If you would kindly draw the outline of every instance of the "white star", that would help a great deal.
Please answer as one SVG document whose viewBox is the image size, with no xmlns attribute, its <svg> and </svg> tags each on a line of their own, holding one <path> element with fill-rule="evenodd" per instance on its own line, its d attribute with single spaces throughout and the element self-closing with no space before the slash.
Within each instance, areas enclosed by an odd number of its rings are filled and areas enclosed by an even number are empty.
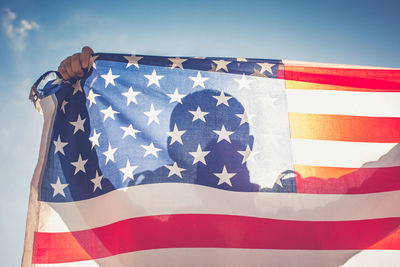
<svg viewBox="0 0 400 267">
<path fill-rule="evenodd" d="M 134 91 L 133 92 L 132 87 L 130 87 L 127 92 L 121 93 L 123 95 L 127 98 L 127 106 L 132 102 L 136 104 L 137 104 L 136 96 L 141 93 L 137 91 Z"/>
<path fill-rule="evenodd" d="M 267 93 L 262 97 L 259 99 L 267 106 L 272 107 L 270 108 L 275 108 L 275 102 L 279 99 L 272 97 L 271 97 L 269 93 Z"/>
<path fill-rule="evenodd" d="M 64 147 L 69 144 L 67 143 L 69 142 L 62 142 L 60 138 L 60 135 L 58 135 L 58 139 L 55 141 L 53 141 L 54 145 L 55 145 L 55 149 L 54 153 L 55 155 L 58 151 L 59 152 L 64 155 L 65 155 L 64 151 Z"/>
<path fill-rule="evenodd" d="M 175 161 L 174 163 L 171 167 L 170 165 L 165 165 L 166 168 L 170 170 L 169 171 L 168 177 L 173 176 L 171 175 L 176 175 L 180 177 L 181 179 L 182 177 L 182 176 L 181 172 L 187 170 L 183 168 L 180 168 Z"/>
<path fill-rule="evenodd" d="M 181 137 L 186 131 L 184 130 L 179 130 L 176 124 L 175 124 L 172 132 L 167 132 L 168 135 L 171 136 L 171 140 L 170 145 L 171 145 L 175 142 L 180 142 L 178 143 L 183 144 Z"/>
<path fill-rule="evenodd" d="M 257 163 L 256 157 L 260 152 L 254 150 L 252 151 L 251 152 L 247 160 L 248 161 L 250 161 L 254 163 Z"/>
<path fill-rule="evenodd" d="M 212 97 L 218 100 L 216 106 L 221 105 L 219 104 L 224 104 L 229 107 L 228 100 L 232 98 L 233 97 L 227 96 L 226 97 L 223 91 L 220 92 L 222 93 L 218 96 L 214 96 Z"/>
<path fill-rule="evenodd" d="M 204 79 L 201 75 L 200 71 L 198 72 L 196 77 L 189 77 L 194 83 L 192 88 L 196 87 L 197 86 L 202 86 L 200 87 L 205 88 L 204 82 L 210 78 L 204 77 Z"/>
<path fill-rule="evenodd" d="M 278 141 L 280 140 L 282 136 L 277 134 L 270 130 L 267 130 L 261 134 L 262 138 L 265 142 L 265 144 L 268 144 L 272 146 L 274 145 L 278 146 L 280 142 Z"/>
<path fill-rule="evenodd" d="M 243 156 L 242 164 L 243 164 L 248 160 L 251 153 L 252 152 L 249 146 L 250 145 L 247 145 L 246 150 L 242 151 L 236 151 Z"/>
<path fill-rule="evenodd" d="M 221 69 L 225 70 L 227 73 L 228 71 L 227 65 L 231 63 L 231 61 L 219 60 L 213 60 L 214 63 L 217 64 L 215 72 L 216 71 L 217 71 Z"/>
<path fill-rule="evenodd" d="M 94 185 L 93 191 L 94 193 L 96 189 L 99 188 L 100 188 L 101 191 L 102 189 L 101 181 L 103 177 L 102 175 L 100 176 L 99 177 L 98 172 L 96 169 L 96 174 L 95 178 L 94 178 L 90 180 Z"/>
<path fill-rule="evenodd" d="M 86 159 L 87 160 L 82 160 L 81 154 L 79 154 L 78 159 L 76 162 L 71 162 L 70 164 L 74 166 L 75 168 L 75 170 L 74 175 L 76 175 L 79 171 L 83 171 L 81 172 L 86 173 L 85 166 L 85 165 L 88 160 Z"/>
<path fill-rule="evenodd" d="M 65 100 L 63 100 L 60 110 L 62 110 L 64 114 L 66 113 L 65 110 L 66 103 L 67 104 L 69 103 Z"/>
<path fill-rule="evenodd" d="M 70 125 L 71 123 L 74 127 L 74 131 L 73 134 L 74 134 L 79 130 L 83 131 L 84 132 L 85 132 L 84 127 L 84 123 L 86 119 L 86 118 L 82 120 L 80 116 L 80 114 L 78 114 L 78 116 L 77 121 L 73 122 L 70 122 Z"/>
<path fill-rule="evenodd" d="M 255 68 L 252 70 L 254 71 L 250 76 L 264 77 L 268 77 L 263 73 L 262 73 Z"/>
<path fill-rule="evenodd" d="M 158 158 L 157 152 L 162 150 L 163 149 L 156 148 L 153 143 L 152 141 L 148 146 L 142 145 L 140 146 L 145 149 L 145 152 L 144 157 L 146 157 L 146 156 L 151 154 L 157 158 Z"/>
<path fill-rule="evenodd" d="M 153 121 L 157 123 L 158 124 L 160 124 L 157 116 L 163 111 L 161 110 L 155 110 L 153 104 L 151 104 L 150 110 L 146 112 L 143 113 L 147 116 L 148 116 L 148 121 L 147 125 L 150 125 Z"/>
<path fill-rule="evenodd" d="M 205 156 L 209 154 L 211 152 L 209 151 L 202 151 L 200 144 L 198 144 L 197 151 L 191 152 L 188 153 L 194 157 L 194 159 L 192 165 L 196 164 L 197 162 L 201 162 L 205 165 L 207 165 L 205 160 Z"/>
<path fill-rule="evenodd" d="M 200 107 L 198 106 L 197 110 L 195 111 L 190 111 L 189 109 L 189 111 L 193 116 L 192 122 L 197 120 L 198 119 L 202 120 L 203 122 L 207 122 L 206 121 L 204 117 L 205 115 L 209 114 L 209 112 L 205 112 L 201 111 Z"/>
<path fill-rule="evenodd" d="M 257 63 L 261 68 L 260 73 L 265 73 L 263 72 L 267 71 L 271 74 L 273 73 L 272 68 L 272 67 L 276 65 L 277 64 L 263 63 Z"/>
<path fill-rule="evenodd" d="M 179 103 L 182 104 L 182 100 L 181 99 L 186 95 L 182 94 L 179 94 L 177 87 L 174 92 L 174 94 L 168 94 L 166 95 L 170 97 L 170 102 L 168 103 L 177 102 Z"/>
<path fill-rule="evenodd" d="M 241 125 L 245 123 L 248 123 L 249 122 L 247 112 L 245 111 L 241 114 L 234 114 L 241 119 L 240 124 Z"/>
<path fill-rule="evenodd" d="M 112 148 L 110 143 L 109 142 L 108 150 L 102 153 L 106 156 L 106 160 L 105 165 L 107 165 L 108 161 L 111 160 L 113 162 L 115 162 L 114 158 L 114 154 L 117 150 L 119 148 Z"/>
<path fill-rule="evenodd" d="M 243 74 L 241 79 L 234 79 L 235 81 L 239 83 L 239 89 L 243 88 L 247 88 L 250 89 L 250 86 L 249 86 L 252 81 L 247 79 L 245 75 L 246 74 Z"/>
<path fill-rule="evenodd" d="M 183 70 L 184 69 L 182 63 L 186 61 L 188 59 L 182 59 L 178 57 L 176 58 L 168 58 L 168 61 L 169 59 L 172 63 L 171 69 L 175 68 L 175 67 L 179 68 Z"/>
<path fill-rule="evenodd" d="M 99 142 L 98 140 L 101 134 L 102 133 L 96 133 L 96 131 L 94 127 L 93 129 L 93 134 L 92 136 L 88 138 L 90 140 L 92 144 L 92 149 L 97 145 L 98 147 L 99 145 L 100 147 Z"/>
<path fill-rule="evenodd" d="M 223 140 L 225 140 L 230 143 L 231 143 L 231 141 L 229 137 L 231 135 L 235 132 L 231 131 L 227 131 L 224 126 L 223 124 L 220 131 L 214 130 L 213 130 L 218 136 L 218 138 L 217 143 L 218 143 Z"/>
<path fill-rule="evenodd" d="M 228 173 L 225 166 L 224 164 L 223 168 L 222 173 L 212 173 L 219 178 L 218 185 L 225 183 L 232 187 L 231 181 L 230 181 L 232 177 L 236 175 L 236 173 Z"/>
<path fill-rule="evenodd" d="M 247 62 L 247 59 L 245 58 L 237 58 L 237 61 L 242 62 Z"/>
<path fill-rule="evenodd" d="M 111 68 L 110 68 L 108 73 L 106 74 L 101 75 L 101 76 L 105 81 L 105 88 L 107 88 L 107 86 L 111 83 L 114 87 L 115 85 L 114 79 L 118 78 L 121 75 L 113 75 L 112 72 Z"/>
<path fill-rule="evenodd" d="M 90 102 L 89 106 L 90 108 L 92 104 L 97 104 L 95 98 L 96 97 L 101 96 L 98 94 L 94 93 L 92 89 L 90 89 L 89 94 L 88 93 L 87 98 Z"/>
<path fill-rule="evenodd" d="M 126 165 L 126 167 L 125 168 L 121 168 L 120 171 L 124 174 L 122 182 L 123 182 L 128 178 L 132 179 L 130 180 L 134 180 L 134 178 L 133 174 L 134 170 L 139 166 L 134 166 L 130 165 L 129 159 L 128 158 Z"/>
<path fill-rule="evenodd" d="M 60 182 L 60 178 L 58 176 L 57 181 L 55 184 L 50 184 L 53 188 L 54 189 L 53 196 L 54 197 L 58 194 L 63 195 L 61 196 L 65 197 L 64 188 L 68 186 L 68 184 L 63 184 Z"/>
<path fill-rule="evenodd" d="M 143 75 L 149 80 L 147 86 L 148 87 L 153 84 L 158 85 L 156 86 L 160 87 L 159 80 L 163 78 L 165 76 L 161 75 L 157 75 L 156 71 L 155 70 L 154 68 L 153 71 L 151 75 Z"/>
<path fill-rule="evenodd" d="M 104 109 L 100 111 L 104 114 L 104 118 L 103 122 L 105 122 L 107 118 L 111 118 L 111 119 L 115 120 L 115 119 L 114 115 L 117 114 L 121 113 L 117 111 L 115 111 L 113 110 L 111 105 L 106 109 Z"/>
<path fill-rule="evenodd" d="M 75 95 L 78 91 L 83 92 L 80 82 L 80 80 L 78 80 L 71 86 L 75 89 L 74 90 L 72 95 Z"/>
<path fill-rule="evenodd" d="M 126 68 L 131 67 L 129 66 L 133 65 L 137 68 L 139 68 L 138 61 L 139 61 L 144 57 L 138 57 L 138 56 L 131 54 L 133 55 L 128 56 L 124 56 L 125 59 L 129 61 L 128 62 L 126 66 Z"/>
<path fill-rule="evenodd" d="M 123 140 L 127 135 L 132 136 L 135 140 L 136 138 L 136 133 L 142 132 L 133 128 L 132 124 L 131 124 L 127 127 L 119 127 L 124 131 L 123 138 L 122 136 Z"/>
<path fill-rule="evenodd" d="M 95 69 L 96 69 L 96 65 L 95 62 L 99 56 L 100 55 L 95 55 L 97 56 L 91 56 L 89 60 L 89 70 L 93 67 Z"/>
</svg>

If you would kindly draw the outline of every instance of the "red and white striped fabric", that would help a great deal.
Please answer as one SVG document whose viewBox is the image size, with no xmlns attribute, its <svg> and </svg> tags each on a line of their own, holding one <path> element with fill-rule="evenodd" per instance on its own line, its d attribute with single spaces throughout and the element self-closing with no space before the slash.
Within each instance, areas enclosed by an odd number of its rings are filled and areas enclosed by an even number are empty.
<svg viewBox="0 0 400 267">
<path fill-rule="evenodd" d="M 23 266 L 257 266 L 400 266 L 400 70 L 392 69 L 285 61 L 277 76 L 285 81 L 288 104 L 288 111 L 297 193 L 232 192 L 193 184 L 160 183 L 119 189 L 92 199 L 63 203 L 38 201 L 37 190 L 50 142 L 51 131 L 54 120 L 54 97 L 46 97 L 41 103 L 44 114 L 44 124 L 39 161 L 33 176 Z"/>
</svg>

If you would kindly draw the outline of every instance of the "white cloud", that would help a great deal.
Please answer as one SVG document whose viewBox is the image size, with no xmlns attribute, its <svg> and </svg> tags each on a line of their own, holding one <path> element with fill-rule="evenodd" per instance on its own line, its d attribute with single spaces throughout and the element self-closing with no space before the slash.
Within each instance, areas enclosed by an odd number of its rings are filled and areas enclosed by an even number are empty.
<svg viewBox="0 0 400 267">
<path fill-rule="evenodd" d="M 19 53 L 23 51 L 25 47 L 25 40 L 28 35 L 28 32 L 32 30 L 38 30 L 40 27 L 40 25 L 34 21 L 30 22 L 24 19 L 20 19 L 20 25 L 17 26 L 15 22 L 17 15 L 12 11 L 8 8 L 4 8 L 2 11 L 2 25 L 6 35 L 11 42 L 12 47 L 15 51 Z"/>
</svg>

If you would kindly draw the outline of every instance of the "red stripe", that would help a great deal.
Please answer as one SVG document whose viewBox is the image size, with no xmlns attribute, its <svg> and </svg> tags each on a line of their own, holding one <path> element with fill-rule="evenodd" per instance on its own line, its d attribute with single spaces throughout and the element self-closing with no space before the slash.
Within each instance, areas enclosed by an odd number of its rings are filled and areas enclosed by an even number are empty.
<svg viewBox="0 0 400 267">
<path fill-rule="evenodd" d="M 355 91 L 367 91 L 364 89 L 369 89 L 375 91 L 389 91 L 400 92 L 400 70 L 370 69 L 358 69 L 336 68 L 312 67 L 306 66 L 284 65 L 284 70 L 285 71 L 278 73 L 278 78 L 289 80 L 333 85 L 337 86 L 354 87 Z"/>
<path fill-rule="evenodd" d="M 331 221 L 321 222 L 277 220 L 251 217 L 226 215 L 192 214 L 180 214 L 176 215 L 165 215 L 133 218 L 95 229 L 65 233 L 36 233 L 35 240 L 34 263 L 54 263 L 69 262 L 100 258 L 123 253 L 143 250 L 165 248 L 233 248 L 256 249 L 293 249 L 316 250 L 355 249 L 400 249 L 400 237 L 397 231 L 400 225 L 400 218 L 389 218 L 353 221 Z"/>
<path fill-rule="evenodd" d="M 358 194 L 382 192 L 400 190 L 400 167 L 382 167 L 380 168 L 361 168 L 337 178 L 317 177 L 305 177 L 303 178 L 301 173 L 297 172 L 296 183 L 298 193 L 330 194 Z M 307 170 L 310 174 L 313 170 Z M 305 169 L 304 165 L 301 169 Z M 315 173 L 319 173 L 317 169 Z"/>
</svg>

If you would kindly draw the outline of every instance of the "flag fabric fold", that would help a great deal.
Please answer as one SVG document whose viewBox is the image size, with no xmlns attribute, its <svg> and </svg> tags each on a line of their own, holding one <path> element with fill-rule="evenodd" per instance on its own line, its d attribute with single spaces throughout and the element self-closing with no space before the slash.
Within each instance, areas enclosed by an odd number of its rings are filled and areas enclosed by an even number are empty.
<svg viewBox="0 0 400 267">
<path fill-rule="evenodd" d="M 258 59 L 175 57 L 98 53 L 91 57 L 92 68 L 84 78 L 74 81 L 65 81 L 55 72 L 45 74 L 33 87 L 31 95 L 45 115 L 38 163 L 32 179 L 23 262 L 23 266 L 229 266 L 263 266 L 267 265 L 298 266 L 395 266 L 400 265 L 400 210 L 397 205 L 400 199 L 400 70 L 396 69 Z"/>
</svg>

